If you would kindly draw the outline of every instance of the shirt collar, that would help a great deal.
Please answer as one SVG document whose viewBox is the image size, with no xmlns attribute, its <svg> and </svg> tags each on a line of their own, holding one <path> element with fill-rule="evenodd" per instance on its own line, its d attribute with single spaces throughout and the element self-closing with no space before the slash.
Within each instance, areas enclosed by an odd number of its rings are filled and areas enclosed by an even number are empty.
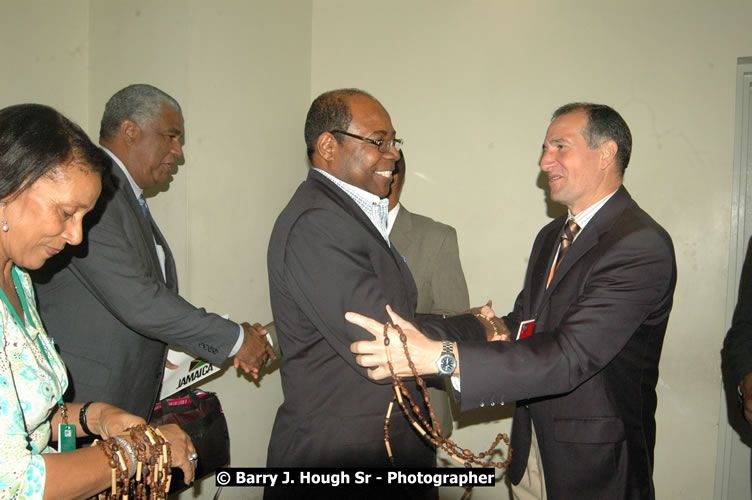
<svg viewBox="0 0 752 500">
<path fill-rule="evenodd" d="M 314 167 L 313 169 L 327 178 L 348 195 L 361 209 L 377 229 L 388 244 L 390 245 L 387 230 L 388 208 L 388 198 L 382 198 L 358 187 L 347 183 L 341 180 L 329 173 Z"/>
<path fill-rule="evenodd" d="M 581 229 L 575 237 L 575 240 L 579 236 L 584 228 L 597 213 L 605 204 L 618 190 L 618 188 L 612 192 L 576 215 L 572 215 L 571 211 L 568 210 L 568 219 L 574 219 L 577 224 Z"/>
<path fill-rule="evenodd" d="M 106 152 L 113 160 L 123 172 L 130 184 L 134 192 L 137 199 L 143 194 L 143 190 L 138 185 L 132 177 L 130 173 L 123 163 L 114 153 L 104 146 L 100 146 L 102 150 Z"/>
<path fill-rule="evenodd" d="M 371 202 L 379 203 L 382 199 L 376 195 L 351 184 L 345 182 L 331 174 L 319 168 L 314 168 L 314 170 L 322 174 L 342 189 L 349 193 L 351 192 L 358 196 L 363 198 Z"/>
</svg>

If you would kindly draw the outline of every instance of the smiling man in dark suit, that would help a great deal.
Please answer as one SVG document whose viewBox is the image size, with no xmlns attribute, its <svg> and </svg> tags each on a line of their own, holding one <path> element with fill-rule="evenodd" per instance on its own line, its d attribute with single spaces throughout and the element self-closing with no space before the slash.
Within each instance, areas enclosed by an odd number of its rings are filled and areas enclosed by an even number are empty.
<svg viewBox="0 0 752 500">
<path fill-rule="evenodd" d="M 476 343 L 460 341 L 454 344 L 462 410 L 517 401 L 512 436 L 513 458 L 509 471 L 516 498 L 583 499 L 655 499 L 652 479 L 658 366 L 676 281 L 675 257 L 670 235 L 634 202 L 621 182 L 631 154 L 631 132 L 621 116 L 608 106 L 574 102 L 555 111 L 543 144 L 539 167 L 547 175 L 552 199 L 568 207 L 568 215 L 557 218 L 540 231 L 533 245 L 523 287 L 512 312 L 503 319 L 512 332 L 522 330 L 524 338 L 514 342 Z M 413 358 L 423 360 L 417 367 L 422 374 L 437 371 L 430 361 L 438 357 L 442 346 L 404 324 Z M 377 379 L 386 376 L 383 341 L 357 342 L 352 347 L 361 365 L 372 368 L 370 375 Z M 380 336 L 382 325 L 357 314 L 347 317 Z M 402 376 L 409 374 L 402 359 L 395 361 Z"/>
<path fill-rule="evenodd" d="M 405 263 L 389 241 L 386 230 L 388 194 L 400 143 L 387 112 L 377 99 L 358 89 L 340 89 L 320 95 L 311 105 L 306 119 L 305 138 L 309 157 L 314 167 L 277 219 L 269 244 L 268 263 L 271 302 L 282 357 L 281 372 L 284 400 L 277 413 L 269 445 L 267 463 L 269 467 L 299 466 L 318 467 L 387 467 L 391 464 L 384 443 L 384 416 L 394 393 L 390 381 L 374 383 L 349 350 L 351 342 L 371 337 L 366 332 L 344 320 L 345 311 L 362 308 L 386 320 L 384 308 L 387 303 L 425 328 L 435 327 L 476 338 L 486 338 L 483 326 L 471 315 L 448 318 L 415 316 L 416 286 Z M 435 448 L 417 433 L 395 405 L 390 427 L 391 445 L 396 466 L 429 467 L 435 464 Z M 423 399 L 414 382 L 405 382 L 418 405 Z M 290 495 L 289 491 L 281 490 L 279 495 Z"/>
<path fill-rule="evenodd" d="M 175 263 L 167 242 L 149 213 L 142 190 L 167 182 L 171 170 L 183 156 L 183 118 L 181 108 L 175 99 L 151 85 L 138 84 L 126 87 L 112 96 L 105 107 L 100 130 L 100 143 L 112 160 L 109 182 L 103 182 L 103 193 L 95 207 L 84 222 L 85 240 L 79 247 L 68 247 L 33 275 L 42 318 L 48 331 L 60 349 L 71 376 L 71 388 L 65 396 L 78 401 L 105 401 L 148 419 L 158 396 L 165 365 L 168 344 L 180 347 L 196 356 L 218 365 L 232 355 L 236 366 L 256 375 L 271 351 L 260 325 L 238 324 L 193 306 L 178 294 Z"/>
</svg>

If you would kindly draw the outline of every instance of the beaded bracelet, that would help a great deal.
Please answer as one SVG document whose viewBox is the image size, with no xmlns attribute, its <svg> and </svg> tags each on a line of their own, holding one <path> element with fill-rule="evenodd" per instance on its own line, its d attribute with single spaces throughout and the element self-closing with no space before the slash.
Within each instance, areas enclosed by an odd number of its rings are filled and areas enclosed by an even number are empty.
<svg viewBox="0 0 752 500">
<path fill-rule="evenodd" d="M 493 329 L 494 333 L 494 337 L 499 336 L 499 333 L 497 328 L 494 322 L 487 316 L 481 313 L 476 313 L 475 315 L 477 318 L 482 319 L 486 321 L 490 324 Z"/>
<path fill-rule="evenodd" d="M 123 490 L 126 485 L 127 466 L 125 465 L 121 451 L 117 442 L 113 439 L 110 439 L 101 441 L 97 440 L 92 445 L 98 445 L 103 451 L 108 460 L 112 473 L 111 498 L 120 498 L 124 496 L 127 498 L 127 489 L 123 495 Z"/>
<path fill-rule="evenodd" d="M 166 499 L 171 480 L 171 472 L 170 468 L 171 454 L 170 446 L 163 434 L 157 429 L 145 424 L 139 424 L 112 438 L 101 441 L 97 440 L 92 444 L 102 449 L 112 470 L 112 482 L 111 489 L 100 494 L 100 498 L 122 499 L 127 500 L 131 492 L 137 500 L 156 499 Z M 128 456 L 131 466 L 129 475 L 124 455 Z"/>
</svg>

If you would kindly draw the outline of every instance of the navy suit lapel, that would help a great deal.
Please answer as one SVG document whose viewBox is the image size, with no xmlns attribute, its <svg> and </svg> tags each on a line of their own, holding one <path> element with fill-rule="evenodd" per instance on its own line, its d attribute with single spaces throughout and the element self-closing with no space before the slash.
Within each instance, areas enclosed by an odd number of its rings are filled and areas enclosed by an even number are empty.
<svg viewBox="0 0 752 500">
<path fill-rule="evenodd" d="M 547 292 L 546 283 L 559 243 L 560 225 L 563 225 L 565 218 L 563 217 L 555 220 L 561 219 L 561 224 L 556 223 L 551 225 L 550 231 L 544 237 L 539 249 L 539 257 L 534 260 L 534 266 L 531 277 L 531 290 L 533 294 L 531 298 L 530 307 L 531 317 L 538 317 L 543 299 Z"/>
<path fill-rule="evenodd" d="M 609 230 L 614 219 L 621 214 L 631 201 L 631 198 L 625 187 L 621 186 L 614 195 L 595 215 L 577 237 L 569 249 L 566 256 L 561 262 L 548 287 L 543 294 L 542 300 L 535 310 L 540 313 L 540 307 L 545 304 L 553 291 L 566 276 L 569 270 L 589 251 L 597 244 L 603 234 Z M 553 259 L 549 258 L 549 271 Z M 558 244 L 558 240 L 554 248 L 554 254 Z M 558 237 L 558 231 L 554 233 Z M 543 285 L 545 289 L 545 280 Z"/>
<path fill-rule="evenodd" d="M 138 203 L 136 195 L 130 183 L 118 165 L 113 160 L 112 167 L 112 173 L 117 183 L 116 189 L 124 196 L 126 203 L 128 212 L 127 217 L 135 221 L 139 229 L 148 252 L 153 270 L 159 277 L 163 279 L 163 275 L 154 243 L 156 237 L 165 252 L 165 268 L 167 277 L 168 285 L 171 277 L 175 282 L 176 272 L 174 262 L 170 251 L 166 241 L 154 222 L 151 226 L 144 216 Z"/>
<path fill-rule="evenodd" d="M 177 291 L 177 278 L 176 267 L 172 253 L 166 240 L 160 230 L 155 221 L 152 220 L 152 228 L 154 237 L 157 243 L 162 247 L 165 254 L 165 282 L 167 287 L 174 291 Z M 160 277 L 161 275 L 161 267 L 160 269 Z"/>
<path fill-rule="evenodd" d="M 369 233 L 387 250 L 390 248 L 381 234 L 359 206 L 342 190 L 328 179 L 314 170 L 309 171 L 309 180 L 317 183 L 324 192 L 335 202 L 354 218 L 360 222 Z"/>
<path fill-rule="evenodd" d="M 391 254 L 401 273 L 404 280 L 408 282 L 413 280 L 412 276 L 409 271 L 399 252 L 395 250 L 395 246 L 387 244 L 385 239 L 359 206 L 342 190 L 328 179 L 315 170 L 310 170 L 308 176 L 308 181 L 316 183 L 323 192 L 336 203 L 341 206 L 343 210 L 361 223 L 364 227 L 385 250 Z"/>
</svg>

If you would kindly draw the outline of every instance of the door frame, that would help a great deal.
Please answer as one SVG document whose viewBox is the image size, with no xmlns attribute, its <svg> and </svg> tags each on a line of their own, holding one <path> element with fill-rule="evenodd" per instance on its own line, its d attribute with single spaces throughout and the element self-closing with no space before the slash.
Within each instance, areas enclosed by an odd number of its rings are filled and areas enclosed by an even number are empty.
<svg viewBox="0 0 752 500">
<path fill-rule="evenodd" d="M 736 114 L 734 149 L 734 166 L 732 186 L 731 221 L 729 241 L 726 317 L 725 332 L 730 328 L 733 313 L 737 300 L 739 279 L 745 256 L 746 245 L 752 235 L 752 144 L 752 56 L 737 59 Z M 752 485 L 750 473 L 750 448 L 744 444 L 737 433 L 729 423 L 726 393 L 722 385 L 720 402 L 718 444 L 717 449 L 714 500 L 737 500 L 742 492 L 747 491 L 743 498 L 752 498 Z"/>
</svg>

